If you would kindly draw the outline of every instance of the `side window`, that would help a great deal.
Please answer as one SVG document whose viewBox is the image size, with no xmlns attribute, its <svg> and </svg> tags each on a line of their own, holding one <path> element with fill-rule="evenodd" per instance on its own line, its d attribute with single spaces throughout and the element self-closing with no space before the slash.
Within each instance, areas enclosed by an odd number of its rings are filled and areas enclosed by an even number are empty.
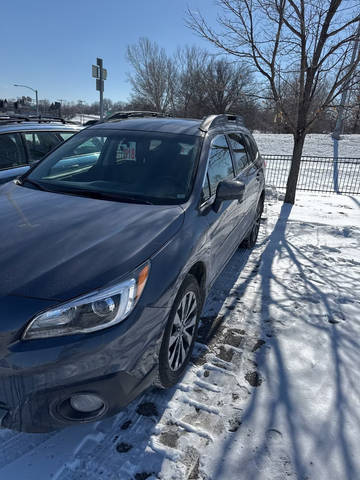
<svg viewBox="0 0 360 480">
<path fill-rule="evenodd" d="M 245 141 L 244 136 L 238 133 L 230 133 L 228 136 L 231 147 L 234 157 L 235 169 L 237 174 L 247 166 L 251 162 L 248 155 Z"/>
<path fill-rule="evenodd" d="M 160 147 L 160 146 L 162 142 L 161 140 L 156 139 L 152 139 L 151 141 L 150 139 L 149 147 L 149 151 L 157 150 L 155 149 L 159 147 Z"/>
<path fill-rule="evenodd" d="M 258 151 L 257 145 L 256 144 L 252 137 L 246 135 L 245 138 L 248 147 L 248 151 L 250 154 L 251 160 L 252 162 L 255 161 Z"/>
<path fill-rule="evenodd" d="M 68 139 L 69 138 L 75 134 L 73 133 L 77 133 L 75 132 L 57 132 L 57 133 L 61 138 L 64 141 Z"/>
<path fill-rule="evenodd" d="M 212 141 L 210 147 L 209 154 L 208 175 L 208 179 L 211 196 L 216 193 L 216 189 L 219 182 L 224 179 L 234 177 L 233 165 L 228 144 L 224 135 L 217 135 Z"/>
<path fill-rule="evenodd" d="M 73 153 L 76 155 L 99 154 L 102 149 L 105 142 L 105 137 L 92 137 L 79 145 L 79 146 L 74 149 Z"/>
<path fill-rule="evenodd" d="M 26 160 L 21 140 L 19 134 L 0 134 L 0 170 L 23 165 L 27 163 Z"/>
<path fill-rule="evenodd" d="M 29 132 L 24 134 L 23 133 L 29 154 L 29 162 L 39 160 L 54 148 L 60 143 L 60 139 L 55 132 Z"/>
<path fill-rule="evenodd" d="M 208 175 L 206 174 L 204 181 L 204 184 L 202 190 L 202 197 L 201 202 L 203 202 L 207 200 L 211 195 L 210 191 Z"/>
</svg>

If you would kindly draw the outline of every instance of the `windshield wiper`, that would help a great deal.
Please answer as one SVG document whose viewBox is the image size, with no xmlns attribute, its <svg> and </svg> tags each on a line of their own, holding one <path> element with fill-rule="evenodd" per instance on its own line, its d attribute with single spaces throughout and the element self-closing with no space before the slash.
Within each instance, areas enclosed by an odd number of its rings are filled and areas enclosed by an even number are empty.
<svg viewBox="0 0 360 480">
<path fill-rule="evenodd" d="M 28 178 L 23 178 L 25 179 L 17 179 L 17 184 L 18 184 L 22 186 L 26 183 L 28 183 L 33 186 L 34 186 L 39 190 L 46 191 L 50 191 L 43 186 L 39 183 L 35 181 Z"/>
<path fill-rule="evenodd" d="M 68 194 L 70 195 L 81 196 L 90 198 L 108 200 L 112 200 L 127 203 L 133 203 L 142 204 L 153 205 L 152 202 L 145 199 L 136 197 L 128 196 L 120 194 L 96 191 L 81 189 L 74 189 L 58 189 L 54 190 L 54 193 Z"/>
<path fill-rule="evenodd" d="M 150 201 L 140 197 L 136 197 L 117 194 L 106 194 L 104 195 L 109 195 L 113 197 L 115 199 L 122 202 L 136 203 L 149 205 L 153 205 L 154 204 Z"/>
<path fill-rule="evenodd" d="M 97 191 L 81 189 L 62 189 L 56 188 L 49 190 L 39 183 L 26 177 L 27 178 L 21 179 L 17 179 L 17 183 L 21 185 L 28 183 L 33 186 L 40 190 L 55 193 L 66 194 L 91 198 L 97 199 L 112 200 L 122 202 L 142 204 L 153 205 L 153 203 L 145 199 L 138 197 L 130 196 L 114 193 L 101 192 Z"/>
</svg>

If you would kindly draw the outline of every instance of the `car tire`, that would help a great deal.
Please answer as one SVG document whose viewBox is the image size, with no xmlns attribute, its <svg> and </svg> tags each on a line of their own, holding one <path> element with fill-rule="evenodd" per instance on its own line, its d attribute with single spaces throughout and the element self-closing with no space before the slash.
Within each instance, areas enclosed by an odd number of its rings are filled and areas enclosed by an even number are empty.
<svg viewBox="0 0 360 480">
<path fill-rule="evenodd" d="M 241 247 L 249 249 L 254 247 L 256 243 L 259 231 L 262 213 L 263 213 L 264 205 L 264 199 L 262 195 L 257 205 L 256 212 L 256 213 L 253 225 L 247 237 L 242 241 L 241 246 Z"/>
<path fill-rule="evenodd" d="M 156 385 L 161 388 L 168 388 L 174 385 L 180 380 L 184 373 L 191 356 L 197 333 L 202 304 L 200 291 L 198 283 L 194 276 L 189 274 L 186 277 L 179 290 L 170 313 L 163 337 L 159 355 L 158 374 Z"/>
</svg>

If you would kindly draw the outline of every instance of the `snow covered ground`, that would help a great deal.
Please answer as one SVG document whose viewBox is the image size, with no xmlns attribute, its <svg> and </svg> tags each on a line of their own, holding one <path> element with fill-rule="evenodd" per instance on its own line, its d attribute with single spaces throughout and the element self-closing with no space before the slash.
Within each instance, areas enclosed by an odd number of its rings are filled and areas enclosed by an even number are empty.
<svg viewBox="0 0 360 480">
<path fill-rule="evenodd" d="M 264 155 L 291 155 L 293 146 L 293 136 L 290 134 L 272 134 L 254 133 L 254 137 L 258 145 L 260 152 Z M 333 157 L 333 142 L 331 134 L 308 134 L 305 141 L 303 152 L 304 156 L 310 156 Z M 339 144 L 339 157 L 343 157 L 360 158 L 360 134 L 354 134 L 352 135 L 342 135 Z"/>
<path fill-rule="evenodd" d="M 310 134 L 306 138 L 300 170 L 297 190 L 348 193 L 360 193 L 360 135 L 343 135 L 339 143 L 339 151 L 338 155 L 340 159 L 335 165 L 332 160 L 333 154 L 333 142 L 330 134 Z M 260 151 L 265 158 L 267 166 L 266 175 L 266 184 L 285 189 L 291 165 L 291 159 L 293 144 L 292 135 L 278 134 L 254 134 Z M 285 155 L 289 158 L 270 158 L 265 155 Z M 319 155 L 320 159 L 312 158 Z M 310 157 L 305 159 L 306 155 Z"/>
<path fill-rule="evenodd" d="M 37 479 L 76 480 L 80 479 L 163 480 L 277 480 L 281 479 L 322 480 L 351 480 L 360 478 L 359 440 L 360 436 L 360 260 L 359 253 L 360 231 L 360 197 L 330 196 L 323 197 L 299 193 L 295 207 L 284 206 L 275 191 L 268 191 L 267 211 L 257 246 L 253 251 L 240 250 L 235 254 L 212 290 L 204 310 L 200 335 L 193 361 L 181 384 L 169 391 L 148 391 L 117 416 L 98 423 L 71 428 L 45 435 L 21 434 L 4 430 L 0 432 L 0 480 Z"/>
</svg>

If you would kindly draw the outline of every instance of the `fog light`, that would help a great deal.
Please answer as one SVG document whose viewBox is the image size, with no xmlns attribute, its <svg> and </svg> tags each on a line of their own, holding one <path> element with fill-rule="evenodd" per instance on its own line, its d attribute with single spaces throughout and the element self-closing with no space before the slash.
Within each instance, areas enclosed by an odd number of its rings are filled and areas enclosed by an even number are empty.
<svg viewBox="0 0 360 480">
<path fill-rule="evenodd" d="M 86 413 L 96 412 L 104 407 L 104 402 L 101 398 L 96 395 L 92 394 L 79 394 L 71 396 L 70 400 L 70 404 L 73 409 L 79 412 Z"/>
</svg>

